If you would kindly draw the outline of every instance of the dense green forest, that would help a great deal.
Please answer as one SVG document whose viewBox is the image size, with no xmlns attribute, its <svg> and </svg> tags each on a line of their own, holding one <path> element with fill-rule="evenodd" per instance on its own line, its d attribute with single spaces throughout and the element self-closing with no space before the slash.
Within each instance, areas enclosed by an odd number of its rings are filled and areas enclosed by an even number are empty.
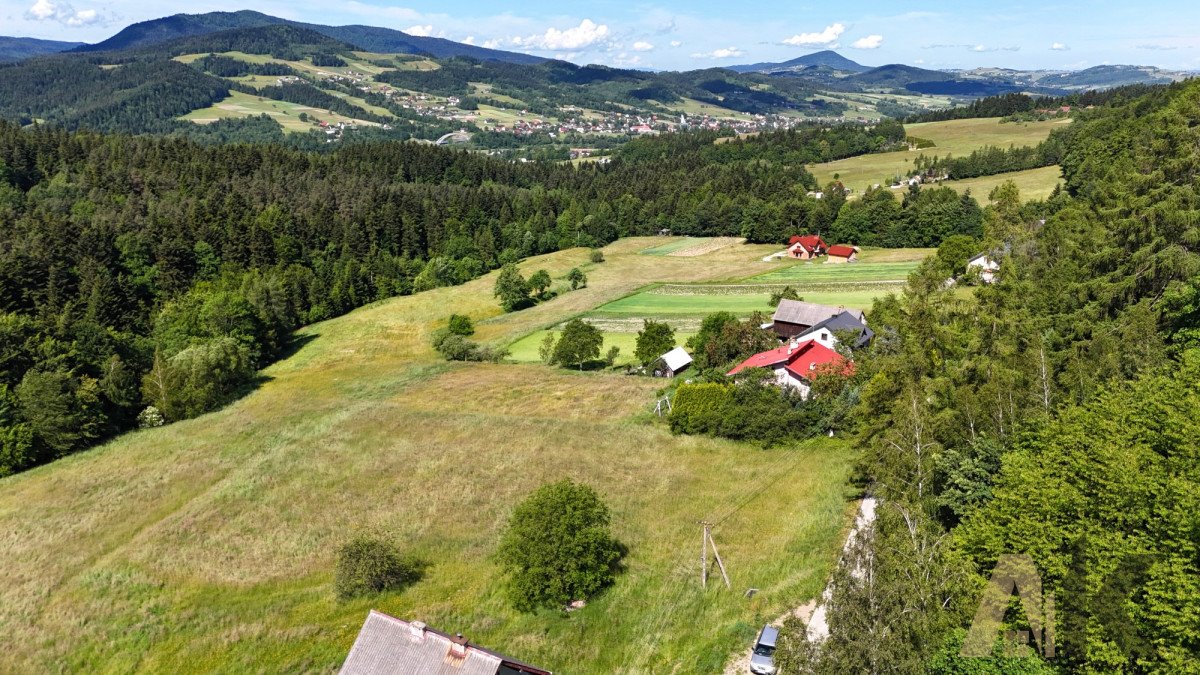
<svg viewBox="0 0 1200 675">
<path fill-rule="evenodd" d="M 944 121 L 958 119 L 1010 117 L 1042 110 L 1059 109 L 1064 106 L 1077 107 L 1120 105 L 1146 95 L 1162 85 L 1134 84 L 1104 89 L 1092 89 L 1060 96 L 1033 96 L 1022 93 L 1009 93 L 977 99 L 966 105 L 924 112 L 906 118 L 907 123 Z"/>
<path fill-rule="evenodd" d="M 1173 673 L 1200 671 L 1200 427 L 1200 181 L 1200 130 L 1200 82 L 1169 87 L 1080 118 L 1061 159 L 1066 187 L 1039 210 L 1023 207 L 1012 184 L 999 189 L 982 222 L 988 247 L 1001 262 L 998 282 L 967 297 L 943 284 L 951 269 L 941 254 L 914 273 L 905 295 L 876 303 L 870 322 L 879 336 L 856 370 L 862 486 L 880 498 L 877 522 L 836 575 L 827 642 L 813 652 L 795 621 L 786 632 L 780 654 L 784 672 L 1092 672 Z M 1036 654 L 1015 657 L 998 645 L 994 658 L 965 658 L 958 655 L 984 583 L 1001 554 L 1030 554 L 1056 604 L 1057 655 L 1049 661 Z M 1010 608 L 1005 629 L 1030 630 L 1030 618 Z"/>
<path fill-rule="evenodd" d="M 287 351 L 292 329 L 386 297 L 467 281 L 507 262 L 568 247 L 601 245 L 620 237 L 670 229 L 683 235 L 745 235 L 754 241 L 782 242 L 797 231 L 829 230 L 845 205 L 845 194 L 831 185 L 824 200 L 806 194 L 818 185 L 802 166 L 807 162 L 887 146 L 903 136 L 900 124 L 784 132 L 745 139 L 724 139 L 713 133 L 673 135 L 632 141 L 607 164 L 516 163 L 429 145 L 389 142 L 350 143 L 333 152 L 307 152 L 275 145 L 203 145 L 175 138 L 109 136 L 0 123 L 0 370 L 1 472 L 17 470 L 67 454 L 132 426 L 190 417 L 220 404 L 252 384 L 255 370 Z M 950 209 L 903 208 L 915 218 L 906 231 L 889 231 L 885 245 L 923 245 L 953 234 L 977 234 L 979 205 L 956 196 Z M 224 126 L 211 126 L 218 141 Z"/>
</svg>

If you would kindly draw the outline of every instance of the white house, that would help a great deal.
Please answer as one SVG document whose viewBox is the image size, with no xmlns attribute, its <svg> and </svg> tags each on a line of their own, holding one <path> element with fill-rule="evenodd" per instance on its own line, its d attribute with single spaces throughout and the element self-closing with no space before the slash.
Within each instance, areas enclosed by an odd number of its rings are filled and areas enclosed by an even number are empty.
<svg viewBox="0 0 1200 675">
<path fill-rule="evenodd" d="M 985 253 L 982 253 L 968 260 L 966 267 L 969 272 L 973 268 L 978 268 L 980 276 L 983 282 L 989 284 L 994 283 L 995 275 L 1001 265 Z"/>
</svg>

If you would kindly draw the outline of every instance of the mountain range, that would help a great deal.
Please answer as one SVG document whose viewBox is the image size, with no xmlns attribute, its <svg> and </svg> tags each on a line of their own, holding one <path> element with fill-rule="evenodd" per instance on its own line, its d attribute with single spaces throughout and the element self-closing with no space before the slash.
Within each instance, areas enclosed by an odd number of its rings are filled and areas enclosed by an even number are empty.
<svg viewBox="0 0 1200 675">
<path fill-rule="evenodd" d="M 13 61 L 40 55 L 66 51 L 82 45 L 84 43 L 58 41 L 24 37 L 10 37 L 0 36 L 0 62 L 7 61 Z"/>
</svg>

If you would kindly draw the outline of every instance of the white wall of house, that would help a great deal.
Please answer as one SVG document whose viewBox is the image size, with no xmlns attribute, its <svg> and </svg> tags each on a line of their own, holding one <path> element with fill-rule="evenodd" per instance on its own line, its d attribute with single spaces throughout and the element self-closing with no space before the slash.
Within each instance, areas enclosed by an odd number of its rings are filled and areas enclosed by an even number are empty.
<svg viewBox="0 0 1200 675">
<path fill-rule="evenodd" d="M 796 389 L 801 393 L 802 398 L 807 399 L 810 391 L 808 383 L 801 379 L 796 377 L 783 366 L 779 366 L 774 369 L 776 382 L 778 386 Z"/>
</svg>

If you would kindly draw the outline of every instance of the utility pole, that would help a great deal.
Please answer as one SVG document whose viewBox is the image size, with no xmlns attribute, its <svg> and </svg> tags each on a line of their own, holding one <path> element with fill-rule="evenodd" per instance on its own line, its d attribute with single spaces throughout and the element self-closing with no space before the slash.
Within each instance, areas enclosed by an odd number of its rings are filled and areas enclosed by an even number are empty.
<svg viewBox="0 0 1200 675">
<path fill-rule="evenodd" d="M 723 579 L 728 589 L 732 587 L 725 567 L 719 555 L 715 542 L 711 534 L 711 524 L 706 521 L 701 521 L 702 531 L 702 537 L 701 558 L 702 568 L 701 573 L 702 585 L 705 589 L 707 585 L 708 568 L 709 569 L 707 556 L 709 547 L 711 547 L 714 558 L 720 570 Z"/>
</svg>

